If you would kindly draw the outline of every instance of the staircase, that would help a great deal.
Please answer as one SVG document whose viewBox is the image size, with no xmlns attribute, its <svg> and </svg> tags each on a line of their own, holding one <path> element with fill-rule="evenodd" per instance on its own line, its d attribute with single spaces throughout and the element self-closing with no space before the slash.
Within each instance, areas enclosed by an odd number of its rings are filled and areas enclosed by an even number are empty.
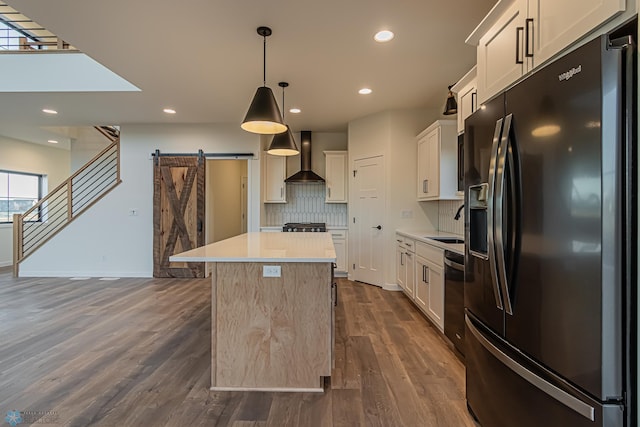
<svg viewBox="0 0 640 427">
<path fill-rule="evenodd" d="M 14 54 L 16 51 L 25 52 L 48 52 L 58 50 L 73 51 L 77 51 L 76 47 L 71 46 L 67 43 L 43 27 L 4 2 L 0 0 L 0 52 L 4 52 L 8 51 Z"/>
<path fill-rule="evenodd" d="M 22 214 L 13 214 L 13 271 L 14 277 L 19 277 L 19 265 L 23 261 L 117 186 L 121 183 L 120 174 L 120 152 L 119 129 L 108 126 L 101 126 L 95 128 L 108 138 L 112 143 L 27 211 Z"/>
</svg>

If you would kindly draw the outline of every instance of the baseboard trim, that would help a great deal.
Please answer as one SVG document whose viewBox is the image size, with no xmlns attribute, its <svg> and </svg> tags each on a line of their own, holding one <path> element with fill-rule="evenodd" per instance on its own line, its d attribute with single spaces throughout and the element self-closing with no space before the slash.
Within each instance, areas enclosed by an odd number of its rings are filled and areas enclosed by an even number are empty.
<svg viewBox="0 0 640 427">
<path fill-rule="evenodd" d="M 214 386 L 210 387 L 210 391 L 248 391 L 271 392 L 301 392 L 306 393 L 315 392 L 320 393 L 324 392 L 324 389 L 320 387 L 318 388 L 303 388 L 281 387 L 240 387 L 242 386 L 234 387 L 219 387 Z"/>
<path fill-rule="evenodd" d="M 387 283 L 382 286 L 382 289 L 389 291 L 398 292 L 396 291 L 401 291 L 403 290 L 402 287 L 401 287 L 395 283 Z"/>
<path fill-rule="evenodd" d="M 22 267 L 19 272 L 19 277 L 58 277 L 62 278 L 69 277 L 85 277 L 98 278 L 107 277 L 130 278 L 152 278 L 153 276 L 151 272 L 141 271 L 80 271 L 77 270 L 73 271 L 25 271 Z"/>
</svg>

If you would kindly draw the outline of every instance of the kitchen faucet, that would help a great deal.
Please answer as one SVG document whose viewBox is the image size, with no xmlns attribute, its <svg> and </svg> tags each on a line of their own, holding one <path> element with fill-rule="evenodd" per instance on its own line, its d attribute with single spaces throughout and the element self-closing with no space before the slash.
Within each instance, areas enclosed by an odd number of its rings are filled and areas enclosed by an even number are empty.
<svg viewBox="0 0 640 427">
<path fill-rule="evenodd" d="M 454 217 L 454 220 L 459 220 L 461 213 L 462 209 L 464 208 L 464 204 L 462 204 L 458 209 Z"/>
</svg>

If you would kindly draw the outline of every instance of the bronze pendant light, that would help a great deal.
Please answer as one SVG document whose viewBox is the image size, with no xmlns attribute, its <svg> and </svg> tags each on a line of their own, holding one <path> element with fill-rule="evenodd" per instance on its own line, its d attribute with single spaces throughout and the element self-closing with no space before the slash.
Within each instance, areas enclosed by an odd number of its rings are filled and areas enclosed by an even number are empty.
<svg viewBox="0 0 640 427">
<path fill-rule="evenodd" d="M 280 156 L 291 156 L 300 154 L 289 126 L 287 126 L 287 130 L 274 136 L 267 152 L 268 154 Z M 284 119 L 285 104 L 284 101 L 284 89 L 290 85 L 286 82 L 279 82 L 279 85 L 282 89 L 282 96 L 283 118 Z"/>
<path fill-rule="evenodd" d="M 282 116 L 278 107 L 271 89 L 266 86 L 266 38 L 272 34 L 272 30 L 267 27 L 258 27 L 257 32 L 263 39 L 263 86 L 258 88 L 247 113 L 241 125 L 242 129 L 252 133 L 265 134 L 278 134 L 286 131 L 287 127 L 283 122 Z"/>
<path fill-rule="evenodd" d="M 457 113 L 457 103 L 455 97 L 452 92 L 451 89 L 454 85 L 449 85 L 451 86 L 448 86 L 449 91 L 445 106 L 445 109 L 443 113 L 445 115 L 452 115 Z"/>
</svg>

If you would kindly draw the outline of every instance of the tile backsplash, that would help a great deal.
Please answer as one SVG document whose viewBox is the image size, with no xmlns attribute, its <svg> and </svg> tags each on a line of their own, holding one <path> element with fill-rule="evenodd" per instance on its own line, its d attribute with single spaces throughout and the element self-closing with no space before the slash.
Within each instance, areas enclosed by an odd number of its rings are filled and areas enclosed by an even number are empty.
<svg viewBox="0 0 640 427">
<path fill-rule="evenodd" d="M 325 198 L 326 186 L 319 184 L 286 184 L 286 191 L 287 203 L 271 203 L 265 204 L 265 226 L 280 226 L 288 222 L 323 222 L 330 226 L 347 226 L 347 204 L 339 203 L 325 203 Z"/>
<path fill-rule="evenodd" d="M 461 213 L 459 220 L 454 220 L 455 213 L 459 207 L 463 204 L 463 200 L 440 200 L 439 205 L 438 213 L 439 230 L 455 234 L 462 236 L 464 233 L 464 209 Z"/>
</svg>

